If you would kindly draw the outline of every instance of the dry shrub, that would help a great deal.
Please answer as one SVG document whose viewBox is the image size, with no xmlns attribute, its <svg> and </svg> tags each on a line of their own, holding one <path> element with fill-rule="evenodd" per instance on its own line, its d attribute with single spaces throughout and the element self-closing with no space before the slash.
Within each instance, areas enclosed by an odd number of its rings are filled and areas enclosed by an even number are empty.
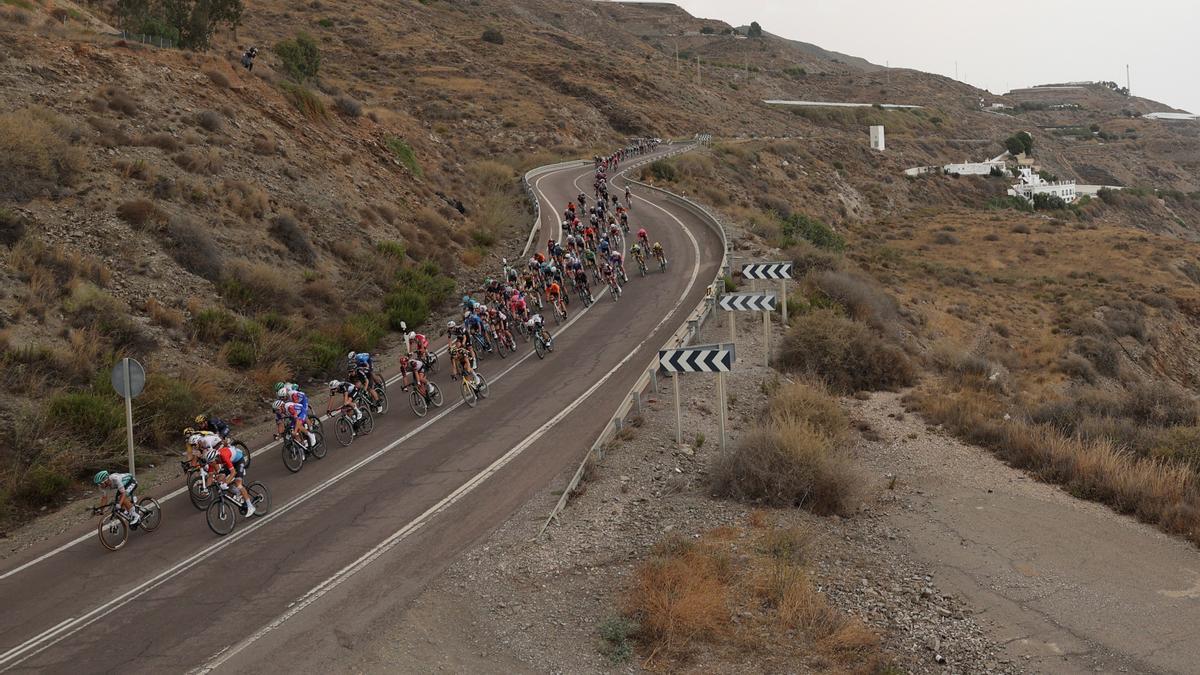
<svg viewBox="0 0 1200 675">
<path fill-rule="evenodd" d="M 218 151 L 211 149 L 192 148 L 176 155 L 173 159 L 183 169 L 191 173 L 206 175 L 218 175 L 223 169 L 223 160 Z"/>
<path fill-rule="evenodd" d="M 272 139 L 267 138 L 263 136 L 257 136 L 252 140 L 251 149 L 255 154 L 267 156 L 276 154 L 278 151 L 277 143 Z"/>
<path fill-rule="evenodd" d="M 886 342 L 865 325 L 828 310 L 819 310 L 798 317 L 782 341 L 776 362 L 785 369 L 816 376 L 828 383 L 831 388 L 840 393 L 851 393 L 864 390 L 891 390 L 913 384 L 917 374 L 907 355 L 899 348 Z"/>
<path fill-rule="evenodd" d="M 503 235 L 523 227 L 527 229 L 526 215 L 522 207 L 509 195 L 493 193 L 486 196 L 480 201 L 479 206 L 473 215 L 477 228 L 472 235 L 476 243 L 482 246 L 495 245 L 497 235 Z"/>
<path fill-rule="evenodd" d="M 81 278 L 102 287 L 107 286 L 111 279 L 111 271 L 99 258 L 68 249 L 59 243 L 52 246 L 33 236 L 26 236 L 15 245 L 9 254 L 9 263 L 24 279 L 29 279 L 40 271 L 53 285 L 57 286 L 56 294 L 63 292 L 72 281 Z"/>
<path fill-rule="evenodd" d="M 110 148 L 120 146 L 130 145 L 134 143 L 117 122 L 104 118 L 96 117 L 92 117 L 88 119 L 89 124 L 99 132 L 99 136 L 96 142 L 99 145 Z"/>
<path fill-rule="evenodd" d="M 40 108 L 28 108 L 0 115 L 0 200 L 22 201 L 60 186 L 71 185 L 87 166 L 86 157 L 81 150 L 73 145 L 79 134 L 66 119 L 48 110 Z"/>
<path fill-rule="evenodd" d="M 161 132 L 142 135 L 138 138 L 136 144 L 140 146 L 156 147 L 167 152 L 177 152 L 185 148 L 184 143 L 179 140 L 169 133 Z"/>
<path fill-rule="evenodd" d="M 1096 337 L 1085 335 L 1077 338 L 1072 345 L 1072 351 L 1092 366 L 1099 373 L 1109 377 L 1115 377 L 1119 374 L 1121 361 L 1119 349 L 1107 335 Z"/>
<path fill-rule="evenodd" d="M 660 544 L 653 557 L 639 565 L 634 572 L 634 584 L 626 596 L 625 610 L 638 624 L 637 637 L 656 654 L 679 656 L 686 654 L 692 642 L 714 639 L 729 628 L 730 616 L 729 602 L 730 560 L 714 547 L 679 539 Z"/>
<path fill-rule="evenodd" d="M 183 313 L 179 310 L 166 306 L 157 299 L 152 297 L 145 301 L 144 305 L 144 309 L 151 319 L 153 323 L 167 328 L 178 329 L 183 325 L 184 319 Z"/>
<path fill-rule="evenodd" d="M 220 113 L 210 110 L 198 112 L 195 119 L 197 125 L 207 131 L 215 133 L 221 131 L 224 125 L 224 120 Z"/>
<path fill-rule="evenodd" d="M 348 96 L 343 95 L 335 98 L 335 108 L 341 115 L 352 118 L 356 118 L 362 115 L 362 105 L 356 100 Z"/>
<path fill-rule="evenodd" d="M 223 267 L 222 256 L 211 235 L 201 223 L 184 216 L 177 216 L 169 221 L 164 233 L 167 241 L 166 251 L 183 269 L 215 283 L 220 279 Z"/>
<path fill-rule="evenodd" d="M 222 191 L 225 203 L 229 209 L 244 220 L 259 219 L 263 217 L 269 206 L 269 200 L 266 192 L 257 186 L 242 180 L 235 180 L 225 179 L 222 184 Z"/>
<path fill-rule="evenodd" d="M 483 160 L 473 164 L 469 168 L 469 172 L 483 193 L 501 193 L 512 190 L 516 183 L 515 173 L 511 167 L 503 163 L 492 160 Z"/>
<path fill-rule="evenodd" d="M 283 214 L 272 219 L 270 230 L 271 236 L 284 245 L 299 262 L 310 264 L 316 259 L 316 253 L 295 218 L 287 214 Z"/>
<path fill-rule="evenodd" d="M 435 235 L 445 233 L 449 228 L 449 224 L 445 217 L 441 215 L 438 211 L 428 206 L 424 206 L 416 211 L 414 220 L 416 224 L 420 229 Z"/>
<path fill-rule="evenodd" d="M 299 300 L 294 286 L 275 265 L 239 261 L 229 266 L 219 286 L 221 293 L 231 303 L 247 310 L 266 310 L 280 306 L 286 307 L 294 304 Z"/>
<path fill-rule="evenodd" d="M 895 299 L 878 286 L 876 282 L 862 275 L 848 271 L 827 270 L 808 274 L 808 282 L 827 298 L 844 307 L 848 315 L 856 320 L 861 321 L 882 332 L 893 330 L 899 314 L 899 307 Z"/>
<path fill-rule="evenodd" d="M 108 87 L 101 91 L 101 96 L 106 103 L 108 108 L 116 111 L 130 117 L 134 117 L 138 114 L 140 106 L 136 99 L 125 91 L 115 87 Z"/>
<path fill-rule="evenodd" d="M 0 245 L 11 248 L 24 237 L 28 230 L 29 220 L 24 216 L 10 211 L 6 209 L 0 208 Z"/>
<path fill-rule="evenodd" d="M 117 215 L 136 229 L 140 229 L 149 224 L 160 224 L 166 221 L 166 214 L 154 203 L 145 199 L 137 199 L 121 204 L 117 209 Z"/>
<path fill-rule="evenodd" d="M 155 173 L 152 167 L 144 160 L 140 159 L 134 160 L 118 160 L 114 162 L 114 166 L 123 178 L 128 179 L 135 179 L 145 181 L 149 181 L 155 179 Z"/>
<path fill-rule="evenodd" d="M 802 507 L 818 514 L 844 513 L 848 511 L 860 482 L 857 471 L 850 460 L 822 430 L 807 422 L 791 422 L 781 425 L 774 424 L 756 428 L 744 434 L 733 452 L 720 458 L 714 467 L 712 477 L 714 491 L 718 494 L 741 501 L 784 507 Z"/>
<path fill-rule="evenodd" d="M 848 429 L 847 417 L 835 398 L 831 396 L 822 383 L 813 381 L 788 383 L 778 387 L 773 393 L 768 405 L 768 419 L 771 423 L 782 426 L 797 424 L 808 424 L 835 442 L 843 439 Z"/>
<path fill-rule="evenodd" d="M 203 71 L 213 84 L 222 89 L 227 89 L 231 87 L 230 79 L 223 73 L 216 70 L 207 69 Z"/>
</svg>

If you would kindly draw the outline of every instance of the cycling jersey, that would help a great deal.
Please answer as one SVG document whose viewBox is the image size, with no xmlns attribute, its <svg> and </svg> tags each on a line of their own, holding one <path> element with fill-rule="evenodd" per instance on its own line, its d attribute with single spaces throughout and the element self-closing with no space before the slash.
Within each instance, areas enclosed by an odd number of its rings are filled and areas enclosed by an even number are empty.
<svg viewBox="0 0 1200 675">
<path fill-rule="evenodd" d="M 187 444 L 205 450 L 220 447 L 222 440 L 219 435 L 208 432 L 202 432 L 190 436 L 187 440 Z"/>
<path fill-rule="evenodd" d="M 414 334 L 410 341 L 410 345 L 414 343 L 419 351 L 423 351 L 428 350 L 429 342 L 426 336 L 422 334 Z"/>
<path fill-rule="evenodd" d="M 347 382 L 341 382 L 337 387 L 331 389 L 331 393 L 340 393 L 353 398 L 358 388 L 353 383 Z"/>
<path fill-rule="evenodd" d="M 585 253 L 586 260 L 590 263 L 594 263 L 596 258 L 595 254 L 592 250 L 588 249 Z"/>
<path fill-rule="evenodd" d="M 471 328 L 482 329 L 483 325 L 482 319 L 476 314 L 473 313 L 463 319 L 463 323 L 464 327 Z"/>
<path fill-rule="evenodd" d="M 547 289 L 547 293 L 548 297 L 556 297 L 561 293 L 561 289 L 558 283 L 554 282 L 556 283 L 551 283 Z"/>
<path fill-rule="evenodd" d="M 213 417 L 209 417 L 206 423 L 200 430 L 214 433 L 222 437 L 228 437 L 231 432 L 229 425 L 221 419 Z"/>
<path fill-rule="evenodd" d="M 276 413 L 276 420 L 278 421 L 288 417 L 304 422 L 307 420 L 307 407 L 294 402 L 285 402 L 281 411 Z"/>
<path fill-rule="evenodd" d="M 113 488 L 123 495 L 130 495 L 137 486 L 136 478 L 131 474 L 125 473 L 110 473 L 108 477 L 100 486 L 102 488 Z"/>
<path fill-rule="evenodd" d="M 218 455 L 217 464 L 219 470 L 225 473 L 232 473 L 238 478 L 243 478 L 245 474 L 246 465 L 248 458 L 240 449 L 228 446 L 225 446 L 218 449 Z"/>
</svg>

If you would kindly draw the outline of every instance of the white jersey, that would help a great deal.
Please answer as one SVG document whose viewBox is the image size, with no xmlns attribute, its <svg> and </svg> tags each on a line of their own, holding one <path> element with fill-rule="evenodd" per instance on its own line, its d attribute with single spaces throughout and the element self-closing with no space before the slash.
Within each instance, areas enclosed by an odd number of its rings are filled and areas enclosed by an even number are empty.
<svg viewBox="0 0 1200 675">
<path fill-rule="evenodd" d="M 121 493 L 126 493 L 129 485 L 135 482 L 133 474 L 123 473 L 111 473 L 105 481 L 101 484 L 100 488 L 112 488 L 117 490 Z"/>
<path fill-rule="evenodd" d="M 220 446 L 221 440 L 219 435 L 209 432 L 203 432 L 192 435 L 188 439 L 188 444 L 203 450 L 214 449 Z"/>
</svg>

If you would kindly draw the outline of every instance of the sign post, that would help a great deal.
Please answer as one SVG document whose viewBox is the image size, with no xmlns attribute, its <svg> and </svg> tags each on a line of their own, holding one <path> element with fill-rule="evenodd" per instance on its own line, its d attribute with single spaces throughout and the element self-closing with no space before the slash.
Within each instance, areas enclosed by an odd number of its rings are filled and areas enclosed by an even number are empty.
<svg viewBox="0 0 1200 675">
<path fill-rule="evenodd" d="M 722 296 L 719 301 L 719 306 L 727 311 L 732 327 L 734 319 L 734 313 L 738 311 L 759 311 L 763 312 L 764 332 L 764 364 L 769 367 L 770 349 L 770 313 L 774 310 L 776 297 L 773 293 L 733 293 Z M 731 339 L 733 334 L 731 329 Z"/>
<path fill-rule="evenodd" d="M 743 277 L 750 279 L 778 279 L 781 284 L 780 296 L 782 302 L 781 307 L 783 322 L 786 327 L 788 320 L 787 297 L 787 280 L 792 278 L 793 262 L 770 262 L 768 263 L 747 263 L 742 266 Z"/>
<path fill-rule="evenodd" d="M 682 425 L 678 377 L 678 373 L 689 373 L 706 372 L 718 374 L 718 388 L 720 417 L 719 426 L 721 452 L 725 452 L 727 448 L 726 417 L 727 406 L 724 374 L 730 371 L 735 360 L 735 346 L 731 344 L 714 344 L 659 350 L 659 366 L 665 371 L 672 374 L 674 385 L 677 432 L 676 436 L 678 445 L 682 445 Z"/>
<path fill-rule="evenodd" d="M 125 405 L 129 473 L 134 476 L 135 468 L 132 411 L 132 399 L 136 397 L 143 391 L 145 384 L 145 372 L 140 363 L 133 359 L 123 358 L 114 366 L 111 376 L 111 383 L 117 393 L 124 397 Z"/>
</svg>

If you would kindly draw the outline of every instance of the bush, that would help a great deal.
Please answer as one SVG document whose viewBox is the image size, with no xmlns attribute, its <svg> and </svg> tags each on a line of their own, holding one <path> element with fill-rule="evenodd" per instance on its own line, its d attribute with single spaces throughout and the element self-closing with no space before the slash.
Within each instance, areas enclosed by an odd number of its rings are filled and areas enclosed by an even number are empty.
<svg viewBox="0 0 1200 675">
<path fill-rule="evenodd" d="M 678 173 L 674 165 L 666 160 L 656 160 L 646 169 L 643 177 L 649 177 L 655 180 L 663 182 L 675 182 L 678 178 Z"/>
<path fill-rule="evenodd" d="M 786 251 L 785 256 L 793 261 L 793 278 L 802 278 L 806 275 L 816 272 L 834 271 L 840 269 L 843 263 L 842 257 L 836 253 L 820 249 L 805 241 L 801 241 Z"/>
<path fill-rule="evenodd" d="M 100 394 L 88 390 L 60 394 L 50 399 L 47 409 L 48 423 L 70 436 L 71 440 L 95 448 L 108 448 L 113 445 L 119 431 L 123 430 L 125 423 L 123 407 L 120 399 L 113 393 Z"/>
<path fill-rule="evenodd" d="M 225 359 L 227 364 L 232 367 L 239 370 L 246 370 L 254 366 L 257 360 L 257 348 L 253 343 L 243 340 L 235 340 L 228 343 L 225 347 Z"/>
<path fill-rule="evenodd" d="M 217 150 L 209 149 L 192 148 L 178 154 L 173 158 L 176 164 L 188 172 L 203 175 L 218 175 L 223 169 L 223 159 Z"/>
<path fill-rule="evenodd" d="M 769 422 L 777 426 L 784 427 L 797 424 L 808 424 L 834 442 L 841 441 L 848 429 L 847 417 L 838 403 L 820 383 L 800 382 L 792 382 L 784 385 L 774 392 L 768 404 Z"/>
<path fill-rule="evenodd" d="M 202 226 L 189 218 L 181 216 L 170 219 L 165 231 L 167 242 L 167 253 L 184 269 L 205 279 L 215 282 L 220 279 L 224 267 L 223 258 L 210 234 L 203 230 Z"/>
<path fill-rule="evenodd" d="M 907 355 L 899 348 L 885 342 L 865 325 L 841 316 L 831 310 L 819 310 L 799 317 L 783 339 L 777 359 L 778 364 L 785 369 L 814 375 L 824 380 L 832 388 L 841 393 L 851 393 L 862 390 L 893 389 L 913 384 L 916 379 L 916 372 Z"/>
<path fill-rule="evenodd" d="M 1109 377 L 1115 377 L 1119 374 L 1120 366 L 1120 354 L 1117 348 L 1107 336 L 1096 337 L 1090 336 L 1081 336 L 1075 340 L 1072 346 L 1072 351 L 1080 356 L 1093 366 L 1097 372 Z"/>
<path fill-rule="evenodd" d="M 895 299 L 868 277 L 846 271 L 824 271 L 809 274 L 807 278 L 809 283 L 829 300 L 843 307 L 851 318 L 861 321 L 880 331 L 894 330 L 899 314 L 899 306 Z"/>
<path fill-rule="evenodd" d="M 219 285 L 219 290 L 224 298 L 232 304 L 247 310 L 268 310 L 276 306 L 291 306 L 299 300 L 293 284 L 288 281 L 276 267 L 268 264 L 240 261 L 229 266 Z"/>
<path fill-rule="evenodd" d="M 285 98 L 291 102 L 295 108 L 307 118 L 314 121 L 322 121 L 327 120 L 329 116 L 323 100 L 313 91 L 302 85 L 286 81 L 279 82 L 279 87 L 283 91 Z"/>
<path fill-rule="evenodd" d="M 213 84 L 218 87 L 224 89 L 229 89 L 231 85 L 230 81 L 224 73 L 216 70 L 203 70 L 204 74 L 208 77 Z"/>
<path fill-rule="evenodd" d="M 784 238 L 783 247 L 795 245 L 797 236 L 811 243 L 818 248 L 833 251 L 842 251 L 845 247 L 845 240 L 827 224 L 803 214 L 793 213 L 783 221 L 781 232 Z"/>
<path fill-rule="evenodd" d="M 294 38 L 281 41 L 274 46 L 273 50 L 281 60 L 284 70 L 288 77 L 297 82 L 303 82 L 309 79 L 316 77 L 319 71 L 321 60 L 320 50 L 311 36 L 304 32 L 299 32 Z"/>
<path fill-rule="evenodd" d="M 484 42 L 500 45 L 504 44 L 505 40 L 500 30 L 493 28 L 488 28 L 483 31 L 481 38 Z"/>
<path fill-rule="evenodd" d="M 413 175 L 419 177 L 424 174 L 415 156 L 413 149 L 403 139 L 392 136 L 384 138 L 384 144 L 399 163 L 408 168 Z"/>
<path fill-rule="evenodd" d="M 638 625 L 637 636 L 657 653 L 679 655 L 689 650 L 691 641 L 712 639 L 726 629 L 730 620 L 728 601 L 731 569 L 728 557 L 710 546 L 693 544 L 685 539 L 658 546 L 656 555 L 639 565 L 634 571 L 632 587 L 627 594 L 625 611 Z"/>
<path fill-rule="evenodd" d="M 1060 196 L 1044 193 L 1035 193 L 1033 196 L 1033 208 L 1036 210 L 1058 210 L 1066 208 L 1066 203 Z"/>
<path fill-rule="evenodd" d="M 0 208 L 0 244 L 11 248 L 20 240 L 24 237 L 27 231 L 27 221 L 23 216 L 4 209 Z"/>
<path fill-rule="evenodd" d="M 272 236 L 286 247 L 300 263 L 310 264 L 316 260 L 316 253 L 296 221 L 292 216 L 285 214 L 275 217 L 272 221 L 269 231 Z"/>
<path fill-rule="evenodd" d="M 191 379 L 182 379 L 159 373 L 150 373 L 147 377 L 146 386 L 142 394 L 134 401 L 135 428 L 139 442 L 144 445 L 164 449 L 179 441 L 179 430 L 192 424 L 194 416 L 200 411 L 206 410 L 217 401 L 219 394 L 215 384 L 198 376 Z"/>
<path fill-rule="evenodd" d="M 121 204 L 117 209 L 117 215 L 135 228 L 141 228 L 150 223 L 159 224 L 166 220 L 166 215 L 153 202 L 143 199 L 137 199 Z"/>
<path fill-rule="evenodd" d="M 41 464 L 36 464 L 28 469 L 20 481 L 14 493 L 14 497 L 23 504 L 34 508 L 53 504 L 71 487 L 72 481 L 67 472 L 61 469 Z"/>
<path fill-rule="evenodd" d="M 222 309 L 214 308 L 208 308 L 196 312 L 190 323 L 190 331 L 193 337 L 205 342 L 215 343 L 223 340 L 234 332 L 237 327 L 237 318 L 232 314 Z"/>
<path fill-rule="evenodd" d="M 339 113 L 347 117 L 356 118 L 362 115 L 362 105 L 355 99 L 345 96 L 339 96 L 335 98 L 335 107 Z"/>
<path fill-rule="evenodd" d="M 822 515 L 847 512 L 857 489 L 858 477 L 848 458 L 836 448 L 833 440 L 819 428 L 805 421 L 785 421 L 785 423 L 758 427 L 743 435 L 733 452 L 718 459 L 713 470 L 713 487 L 716 494 L 743 501 L 778 507 L 801 507 Z"/>
<path fill-rule="evenodd" d="M 169 133 L 158 132 L 139 136 L 136 144 L 140 146 L 151 147 L 155 147 L 168 152 L 177 152 L 183 149 L 185 145 Z"/>
<path fill-rule="evenodd" d="M 39 108 L 27 108 L 19 111 L 0 114 L 0 201 L 23 201 L 60 186 L 72 184 L 86 166 L 86 158 L 82 151 L 72 145 L 76 132 L 65 119 L 47 110 Z"/>
<path fill-rule="evenodd" d="M 197 125 L 209 132 L 218 132 L 223 129 L 224 121 L 220 113 L 210 110 L 206 110 L 196 114 L 196 121 Z"/>
</svg>

